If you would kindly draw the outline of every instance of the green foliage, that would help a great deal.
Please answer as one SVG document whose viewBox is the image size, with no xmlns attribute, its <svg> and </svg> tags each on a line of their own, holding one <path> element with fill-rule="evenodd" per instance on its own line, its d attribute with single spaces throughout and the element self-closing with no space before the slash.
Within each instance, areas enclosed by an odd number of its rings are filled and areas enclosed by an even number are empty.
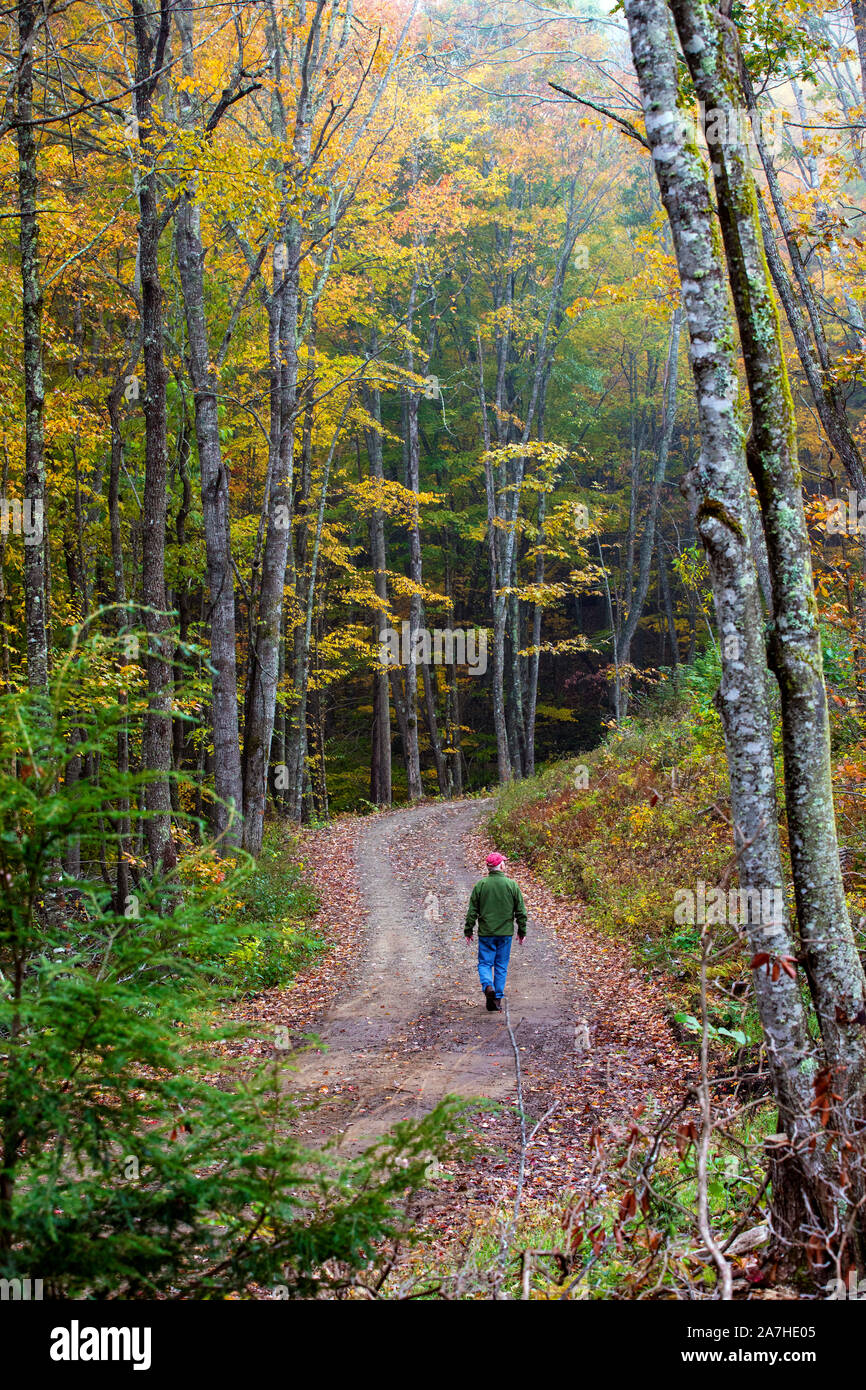
<svg viewBox="0 0 866 1390">
<path fill-rule="evenodd" d="M 721 657 L 718 649 L 714 644 L 709 646 L 701 653 L 682 672 L 682 687 L 691 705 L 692 711 L 700 720 L 719 725 L 719 717 L 714 703 L 721 679 Z"/>
<path fill-rule="evenodd" d="M 715 1135 L 707 1159 L 707 1193 L 711 1218 L 719 1237 L 733 1230 L 737 1222 L 759 1196 L 764 1185 L 764 1174 L 761 1162 L 761 1141 L 773 1128 L 776 1116 L 775 1108 L 767 1104 L 754 1116 L 745 1115 L 731 1127 L 726 1140 Z M 658 1224 L 665 1226 L 669 1235 L 690 1230 L 698 1199 L 697 1152 L 692 1145 L 681 1157 L 670 1151 L 665 1152 L 654 1174 L 651 1208 L 653 1217 Z"/>
<path fill-rule="evenodd" d="M 297 838 L 288 836 L 280 826 L 268 826 L 261 854 L 253 869 L 241 884 L 235 920 L 242 937 L 224 962 L 226 975 L 238 988 L 251 992 L 286 983 L 302 968 L 310 963 L 325 946 L 324 938 L 308 925 L 318 905 L 314 890 L 303 879 Z"/>
<path fill-rule="evenodd" d="M 739 1047 L 744 1047 L 748 1041 L 747 1034 L 741 1029 L 732 1029 L 718 1026 L 708 1023 L 707 1033 L 708 1039 L 712 1041 L 724 1037 L 731 1039 Z M 699 1020 L 693 1015 L 678 1012 L 675 1016 L 676 1021 L 688 1031 L 700 1038 L 702 1031 L 702 1026 Z"/>
<path fill-rule="evenodd" d="M 420 1123 L 406 1123 L 348 1165 L 303 1150 L 292 1130 L 296 1109 L 286 1095 L 279 1059 L 255 1071 L 227 1060 L 216 1006 L 229 988 L 225 970 L 239 939 L 231 908 L 246 893 L 246 909 L 265 912 L 271 887 L 249 886 L 247 864 L 215 870 L 208 848 L 181 854 L 177 869 L 159 880 L 139 876 L 125 904 L 115 903 L 102 878 L 76 881 L 72 906 L 58 867 L 74 838 L 109 857 L 118 850 L 117 805 L 141 792 L 142 776 L 116 774 L 107 755 L 115 746 L 123 711 L 103 697 L 92 673 L 101 653 L 93 646 L 84 657 L 76 650 L 54 676 L 51 697 L 0 696 L 0 1110 L 0 1277 L 40 1277 L 53 1297 L 221 1297 L 256 1286 L 283 1285 L 288 1295 L 312 1295 L 334 1272 L 364 1267 L 383 1242 L 407 1229 L 407 1198 L 423 1184 L 430 1154 L 448 1150 L 461 1105 L 448 1100 Z M 84 749 L 103 760 L 103 780 L 68 781 L 72 725 L 84 731 Z"/>
<path fill-rule="evenodd" d="M 832 686 L 848 691 L 856 691 L 856 671 L 849 634 L 839 627 L 822 621 L 821 633 L 822 656 L 825 680 Z"/>
</svg>

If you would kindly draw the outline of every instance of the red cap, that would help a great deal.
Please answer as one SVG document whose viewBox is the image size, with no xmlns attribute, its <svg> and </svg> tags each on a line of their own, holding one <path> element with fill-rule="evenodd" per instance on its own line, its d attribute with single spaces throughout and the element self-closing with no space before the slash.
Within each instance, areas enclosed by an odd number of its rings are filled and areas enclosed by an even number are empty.
<svg viewBox="0 0 866 1390">
<path fill-rule="evenodd" d="M 496 868 L 505 862 L 505 858 L 501 853 L 493 852 L 486 858 L 486 865 L 490 868 Z"/>
</svg>

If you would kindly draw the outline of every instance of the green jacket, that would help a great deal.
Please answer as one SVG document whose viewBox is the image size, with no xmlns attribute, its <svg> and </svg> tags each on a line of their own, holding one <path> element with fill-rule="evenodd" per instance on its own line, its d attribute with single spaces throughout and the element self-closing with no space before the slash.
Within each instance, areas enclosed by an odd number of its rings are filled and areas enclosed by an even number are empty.
<svg viewBox="0 0 866 1390">
<path fill-rule="evenodd" d="M 527 914 L 523 896 L 517 883 L 499 871 L 494 871 L 477 883 L 472 891 L 465 922 L 465 935 L 470 938 L 477 920 L 479 936 L 513 936 L 513 921 L 517 922 L 519 938 L 526 937 Z"/>
</svg>

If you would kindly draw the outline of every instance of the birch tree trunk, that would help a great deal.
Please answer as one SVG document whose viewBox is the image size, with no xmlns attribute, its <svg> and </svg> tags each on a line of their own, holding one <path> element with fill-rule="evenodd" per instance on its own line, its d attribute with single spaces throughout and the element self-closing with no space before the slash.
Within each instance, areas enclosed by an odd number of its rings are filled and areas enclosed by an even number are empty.
<svg viewBox="0 0 866 1390">
<path fill-rule="evenodd" d="M 273 291 L 268 303 L 271 394 L 269 450 L 271 461 L 265 537 L 263 548 L 254 648 L 251 654 L 244 742 L 244 847 L 255 856 L 261 851 L 271 743 L 275 717 L 285 578 L 291 537 L 292 491 L 294 464 L 294 410 L 297 400 L 298 362 L 297 337 L 298 320 L 300 228 L 295 220 L 285 235 L 288 265 L 281 269 L 275 262 Z"/>
<path fill-rule="evenodd" d="M 286 702 L 284 752 L 288 783 L 282 800 L 287 812 L 299 820 L 302 814 L 305 785 L 308 774 L 308 736 L 306 689 L 308 680 L 311 634 L 304 619 L 310 605 L 315 599 L 310 550 L 311 532 L 313 465 L 313 401 L 316 389 L 316 357 L 312 331 L 306 335 L 307 346 L 303 384 L 298 386 L 298 414 L 303 400 L 303 423 L 300 434 L 299 468 L 296 467 L 293 491 L 293 530 L 289 548 L 289 564 L 285 584 L 294 588 L 293 612 L 287 626 L 291 632 L 291 644 L 286 637 L 286 673 L 290 675 L 290 694 Z"/>
<path fill-rule="evenodd" d="M 866 1017 L 866 982 L 850 924 L 840 868 L 833 802 L 829 728 L 820 639 L 796 442 L 796 425 L 779 323 L 764 256 L 755 189 L 746 146 L 722 138 L 718 150 L 715 179 L 719 214 L 752 405 L 752 433 L 748 456 L 762 510 L 772 582 L 775 614 L 770 645 L 771 663 L 781 690 L 786 806 L 791 863 L 803 955 L 837 1101 L 835 1124 L 840 1135 L 857 1134 L 862 1148 L 863 1089 L 866 1078 L 866 1039 L 859 1018 Z M 702 0 L 671 0 L 679 36 L 698 94 L 708 108 L 728 113 L 740 102 L 738 52 L 733 34 L 721 27 Z M 848 1165 L 849 1199 L 864 1195 L 862 1170 L 852 1182 L 856 1160 Z"/>
<path fill-rule="evenodd" d="M 255 856 L 261 851 L 279 671 L 279 649 L 282 638 L 284 589 L 291 542 L 295 418 L 298 395 L 299 323 L 302 227 L 297 216 L 288 216 L 282 240 L 273 251 L 273 292 L 268 296 L 270 395 L 268 490 L 264 505 L 266 516 L 254 644 L 250 659 L 244 727 L 243 779 L 244 795 L 243 847 Z M 285 197 L 302 178 L 310 160 L 313 111 L 311 87 L 317 64 L 324 0 L 317 1 L 310 23 L 300 68 L 298 93 L 293 125 L 288 124 L 279 85 L 272 94 L 272 125 L 281 140 L 291 139 L 292 156 L 279 172 Z M 278 82 L 284 38 L 278 18 L 273 14 L 270 29 Z"/>
<path fill-rule="evenodd" d="M 781 889 L 782 878 L 767 667 L 757 580 L 748 535 L 748 478 L 739 408 L 734 332 L 726 279 L 703 160 L 688 137 L 678 105 L 677 52 L 670 11 L 664 0 L 626 0 L 626 16 L 654 167 L 671 228 L 686 313 L 701 432 L 701 453 L 687 480 L 699 533 L 707 554 L 721 648 L 722 676 L 717 701 L 722 720 L 730 779 L 732 816 L 741 889 Z M 781 1242 L 802 1240 L 799 1223 L 834 1216 L 812 1105 L 817 1067 L 798 981 L 784 971 L 755 970 L 752 979 L 779 1115 L 779 1128 L 787 1137 L 786 1160 L 775 1177 L 773 1201 Z M 751 907 L 745 929 L 749 951 L 790 959 L 797 955 L 788 919 L 757 921 Z"/>
</svg>

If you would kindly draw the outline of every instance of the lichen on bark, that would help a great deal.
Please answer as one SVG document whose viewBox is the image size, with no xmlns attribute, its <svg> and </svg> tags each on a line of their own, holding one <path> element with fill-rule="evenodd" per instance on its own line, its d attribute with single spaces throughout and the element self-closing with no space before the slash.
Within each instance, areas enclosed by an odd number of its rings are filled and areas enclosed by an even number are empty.
<svg viewBox="0 0 866 1390">
<path fill-rule="evenodd" d="M 625 10 L 656 176 L 669 219 L 686 306 L 701 432 L 701 458 L 687 479 L 707 555 L 719 632 L 739 640 L 722 644 L 722 677 L 718 701 L 724 728 L 741 887 L 782 882 L 767 659 L 755 568 L 748 542 L 749 483 L 729 292 L 734 296 L 753 412 L 752 469 L 757 485 L 772 577 L 774 616 L 771 644 L 780 674 L 789 838 L 800 932 L 827 1055 L 842 1072 L 841 1128 L 858 1119 L 851 1110 L 862 1075 L 863 1040 L 835 1015 L 835 999 L 863 1001 L 863 974 L 851 937 L 836 851 L 821 657 L 786 368 L 761 237 L 755 191 L 744 149 L 723 146 L 713 156 L 719 223 L 713 213 L 705 163 L 678 119 L 677 48 L 671 12 L 703 109 L 730 109 L 737 94 L 737 68 L 729 64 L 717 16 L 697 0 L 626 0 Z M 773 1169 L 773 1205 L 782 1244 L 802 1245 L 806 1228 L 823 1230 L 828 1248 L 844 1221 L 846 1167 L 815 1116 L 813 1080 L 825 1057 L 811 1043 L 799 980 L 756 970 L 753 978 L 781 1125 L 791 1142 Z M 749 950 L 797 955 L 788 920 L 747 928 Z"/>
</svg>

